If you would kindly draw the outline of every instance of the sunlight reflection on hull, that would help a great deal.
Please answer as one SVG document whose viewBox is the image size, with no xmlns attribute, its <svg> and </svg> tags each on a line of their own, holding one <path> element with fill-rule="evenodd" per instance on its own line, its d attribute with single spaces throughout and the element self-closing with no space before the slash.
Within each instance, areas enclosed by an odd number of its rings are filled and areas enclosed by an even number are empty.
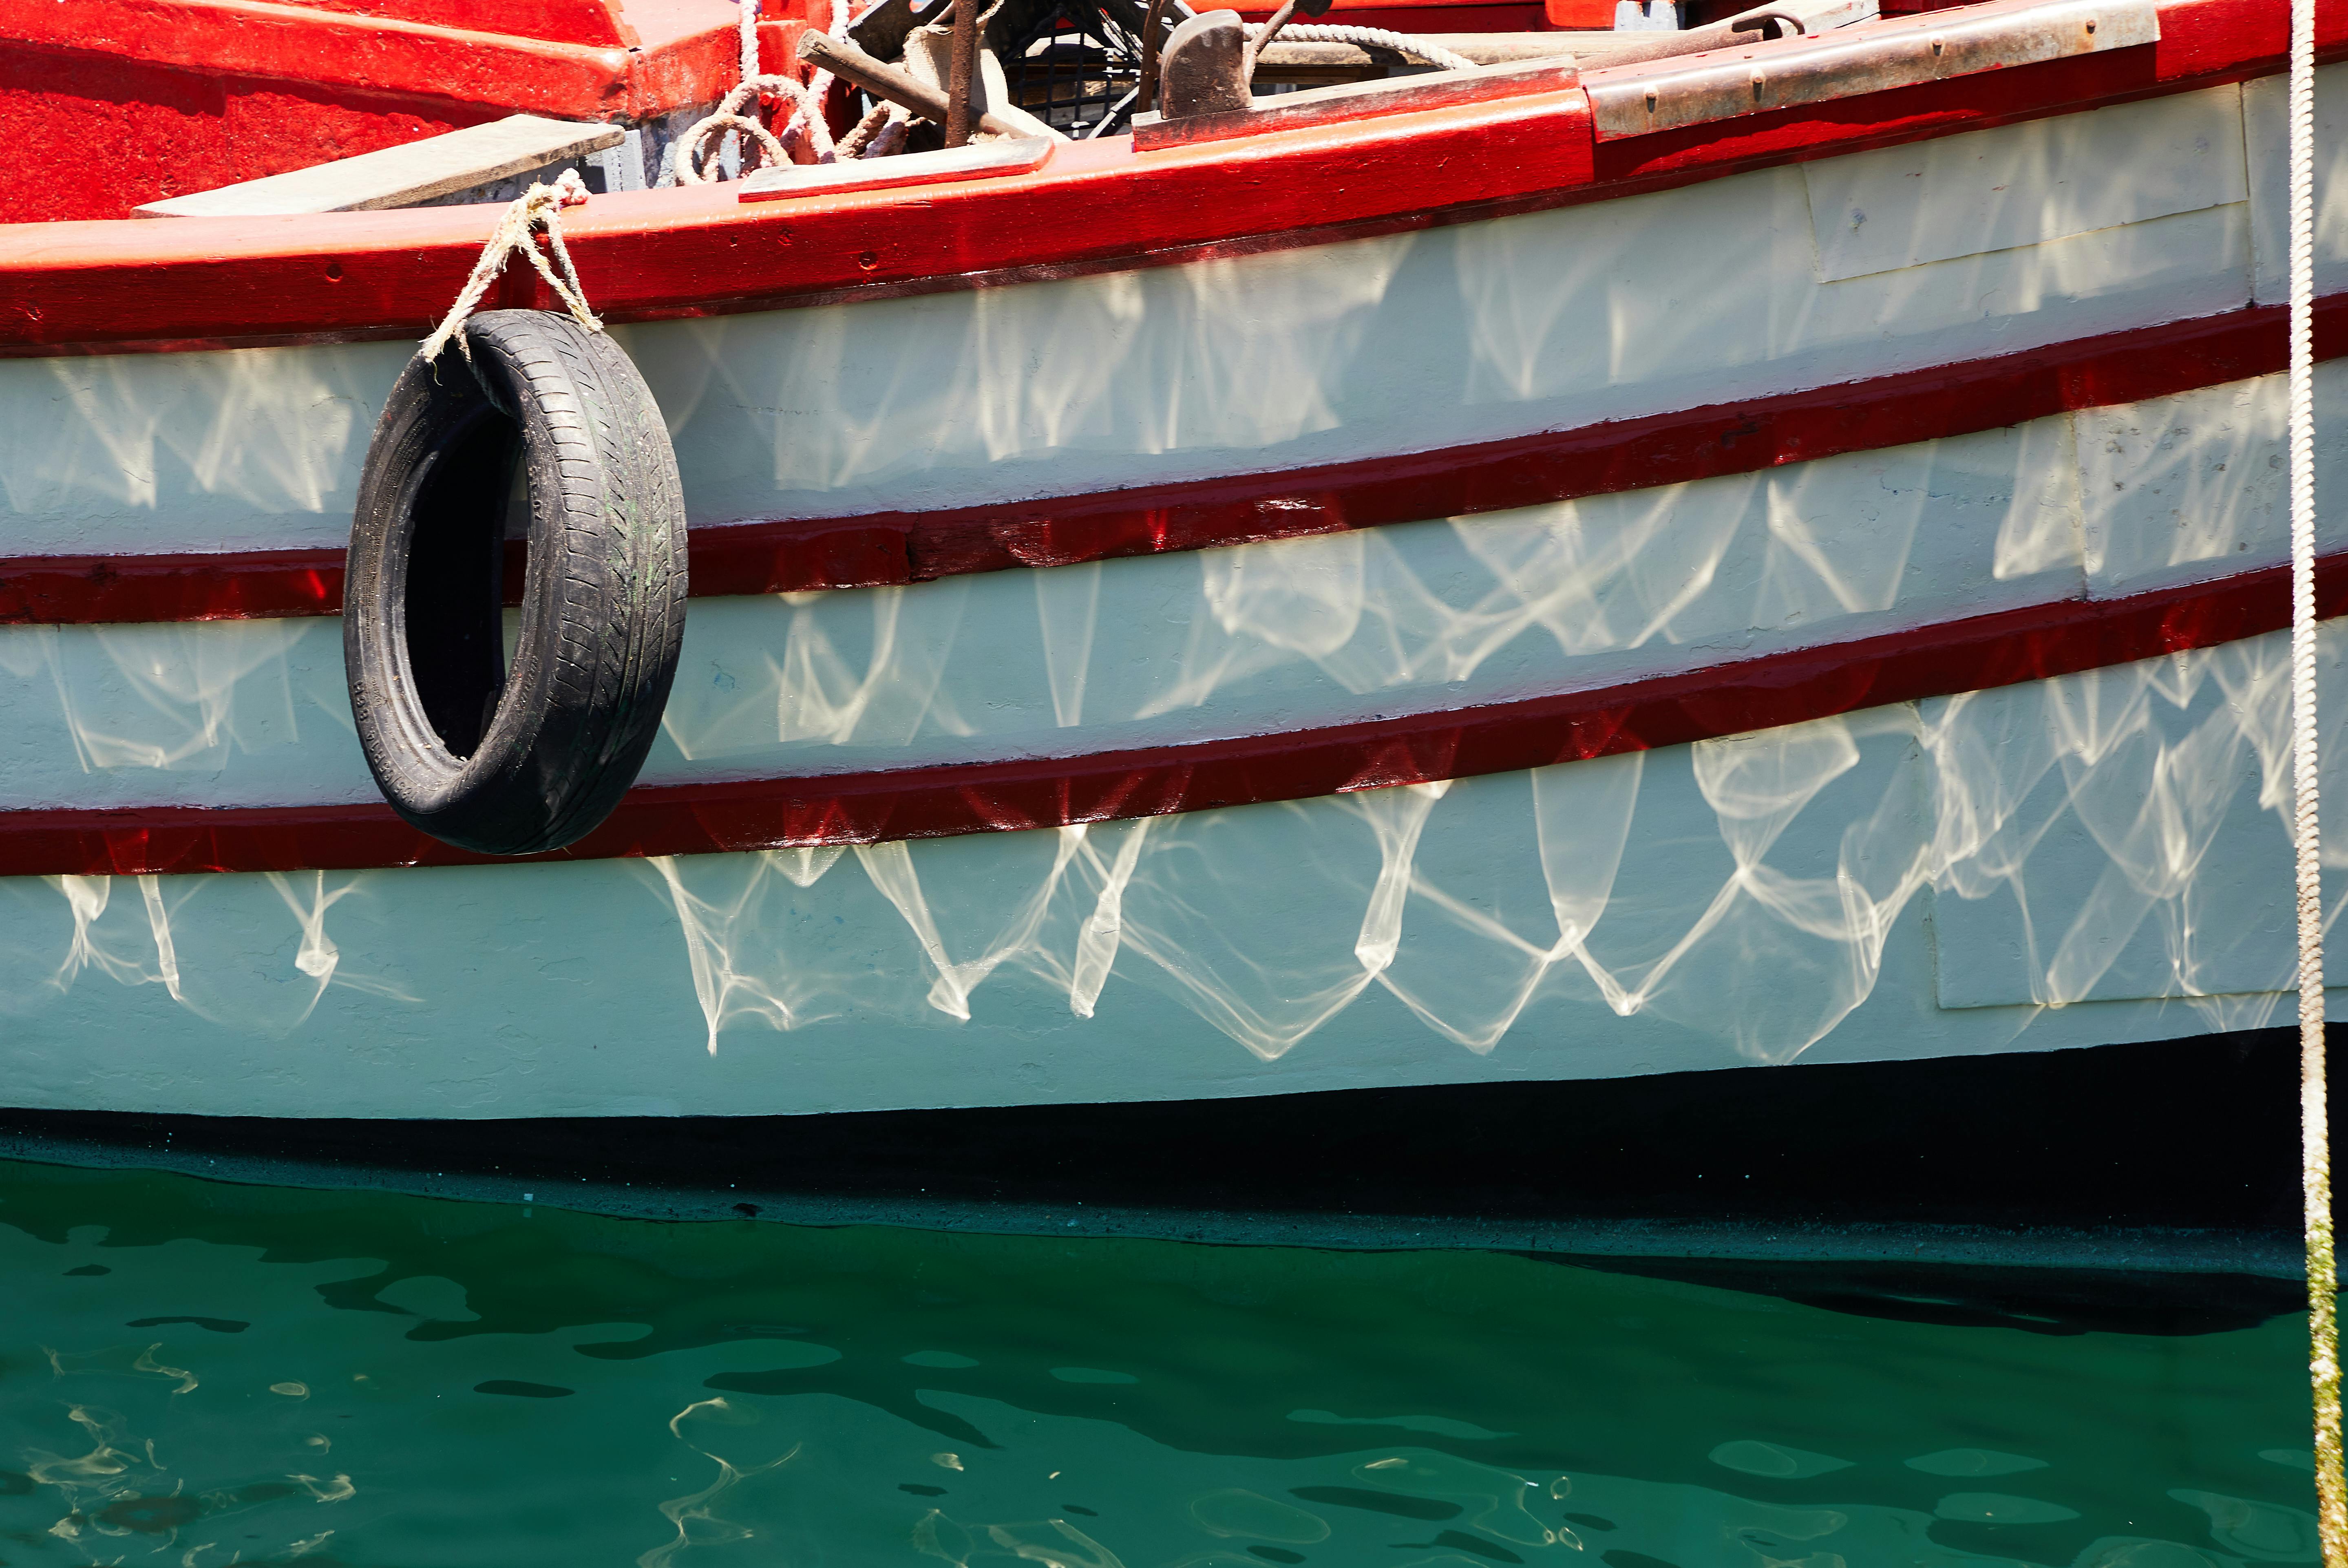
<svg viewBox="0 0 2348 1568">
<path fill-rule="evenodd" d="M 1937 1005 L 1960 1009 L 2169 996 L 2200 1008 L 2211 1026 L 2244 1026 L 2268 1016 L 2291 973 L 2289 921 L 2270 894 L 2283 869 L 2288 738 L 2281 635 L 2203 652 L 1659 751 L 1488 778 L 1038 832 L 630 862 L 676 923 L 709 1046 L 748 1024 L 788 1032 L 885 1018 L 968 1022 L 1005 973 L 1057 993 L 1070 1025 L 1106 1027 L 1151 993 L 1272 1062 L 1382 987 L 1438 1037 L 1489 1053 L 1536 997 L 1672 1020 L 1751 1061 L 1787 1061 L 1824 1038 L 1877 988 L 1888 939 L 1920 892 L 1932 900 Z M 12 882 L 7 1002 L 27 1014 L 87 984 L 157 985 L 200 1017 L 273 1034 L 297 1032 L 331 986 L 413 1006 L 433 994 L 424 946 L 369 922 L 368 904 L 408 872 L 143 878 L 127 899 L 103 876 Z M 2348 627 L 2325 633 L 2327 712 L 2348 722 Z M 2327 842 L 2327 866 L 2348 871 L 2348 826 Z M 2325 773 L 2348 777 L 2348 757 L 2328 746 Z M 652 950 L 625 960 L 638 968 L 675 962 Z"/>
<path fill-rule="evenodd" d="M 2169 998 L 2212 1028 L 2265 1022 L 2287 982 L 2279 638 L 2199 653 L 1594 763 L 1184 816 L 944 841 L 475 872 L 19 879 L 0 886 L 0 1000 L 23 1017 L 88 1016 L 109 981 L 229 1031 L 343 1040 L 383 1061 L 487 967 L 529 1001 L 592 979 L 662 994 L 713 1054 L 724 1037 L 887 1027 L 926 1045 L 1045 995 L 1054 1029 L 1097 1037 L 1169 1016 L 1244 1066 L 1412 1040 L 1492 1054 L 1536 1006 L 1586 1022 L 1592 1041 L 1665 1019 L 1728 1062 L 1792 1060 L 1879 995 L 2010 1040 L 2044 1008 Z M 1910 154 L 1885 150 L 1603 202 L 1334 244 L 1011 287 L 621 327 L 674 432 L 695 521 L 919 510 L 1356 459 L 1750 397 L 2238 307 L 2258 284 L 2273 158 L 2261 115 L 2239 144 L 2245 89 L 2227 87 L 2113 109 L 2091 124 L 2009 127 L 1930 143 L 1932 175 L 1970 206 L 1899 205 Z M 2279 377 L 1673 487 L 1276 543 L 880 589 L 698 602 L 647 782 L 917 766 L 1286 731 L 1586 687 L 1987 612 L 2223 575 L 2281 560 Z M 232 548 L 338 539 L 366 428 L 404 345 L 19 361 L 0 366 L 0 408 L 29 431 L 0 460 L 20 550 Z M 5 805 L 278 804 L 372 798 L 352 740 L 333 622 L 0 630 Z M 2072 135 L 2142 147 L 2157 179 L 2065 186 Z M 485 908 L 494 933 L 452 953 L 435 934 Z M 2319 374 L 2327 416 L 2348 397 L 2348 363 Z M 678 944 L 643 941 L 647 916 L 676 923 Z M 2343 707 L 2332 630 L 2326 704 Z M 510 1060 L 547 1043 L 511 1025 Z"/>
</svg>

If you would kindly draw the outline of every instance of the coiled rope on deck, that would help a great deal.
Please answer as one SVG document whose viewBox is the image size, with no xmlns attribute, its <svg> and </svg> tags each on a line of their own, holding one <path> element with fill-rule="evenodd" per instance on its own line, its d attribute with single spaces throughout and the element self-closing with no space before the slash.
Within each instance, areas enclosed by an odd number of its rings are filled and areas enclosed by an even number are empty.
<svg viewBox="0 0 2348 1568">
<path fill-rule="evenodd" d="M 832 83 L 831 74 L 819 69 L 805 84 L 788 75 L 761 74 L 756 29 L 760 0 L 740 0 L 737 9 L 740 81 L 709 115 L 690 127 L 678 142 L 675 156 L 675 178 L 680 184 L 709 183 L 710 176 L 700 167 L 702 144 L 713 132 L 726 132 L 716 151 L 720 158 L 747 136 L 757 142 L 767 167 L 791 161 L 788 147 L 803 136 L 810 142 L 818 163 L 833 163 L 839 156 L 823 111 L 823 100 Z M 790 99 L 794 111 L 778 134 L 768 129 L 757 118 L 757 102 L 763 96 Z M 833 0 L 833 34 L 844 34 L 848 20 L 849 0 Z"/>
<path fill-rule="evenodd" d="M 2315 539 L 2312 317 L 2313 313 L 2315 0 L 2291 0 L 2289 85 L 2289 418 L 2292 613 L 2291 646 L 2295 867 L 2302 1067 L 2302 1169 L 2315 1467 L 2320 1531 L 2325 1568 L 2348 1568 L 2348 1480 L 2343 1480 L 2335 1261 L 2330 1191 L 2316 659 Z"/>
<path fill-rule="evenodd" d="M 783 141 L 756 119 L 756 102 L 763 94 L 791 99 L 798 108 L 787 130 L 803 128 L 820 164 L 836 161 L 836 150 L 819 101 L 808 86 L 787 75 L 759 75 L 749 77 L 732 89 L 711 115 L 695 123 L 679 140 L 675 162 L 676 178 L 683 185 L 707 182 L 708 175 L 698 167 L 700 145 L 712 132 L 722 129 L 747 133 L 757 140 L 770 166 L 789 161 Z"/>
<path fill-rule="evenodd" d="M 575 269 L 561 238 L 558 215 L 561 208 L 584 203 L 590 195 L 577 170 L 567 168 L 553 184 L 535 183 L 508 206 L 452 306 L 418 351 L 425 361 L 434 361 L 483 297 L 512 253 L 523 253 L 582 327 L 591 332 L 601 332 L 603 324 L 589 309 Z M 533 232 L 544 230 L 551 260 L 532 242 Z M 460 350 L 469 361 L 469 346 L 462 337 L 456 337 Z"/>
</svg>

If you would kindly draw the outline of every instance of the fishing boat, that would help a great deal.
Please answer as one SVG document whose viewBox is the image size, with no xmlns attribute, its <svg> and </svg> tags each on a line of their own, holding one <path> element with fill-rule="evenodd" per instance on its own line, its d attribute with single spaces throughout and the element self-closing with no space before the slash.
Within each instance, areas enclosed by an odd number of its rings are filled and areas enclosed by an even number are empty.
<svg viewBox="0 0 2348 1568">
<path fill-rule="evenodd" d="M 1156 97 L 1048 14 L 987 50 L 1011 75 L 969 89 L 996 132 L 956 147 L 848 74 L 892 65 L 860 18 L 770 6 L 744 44 L 734 6 L 692 0 L 486 7 L 247 0 L 5 0 L 12 114 L 36 118 L 0 235 L 0 1055 L 15 1107 L 288 1118 L 599 1118 L 1187 1100 L 1366 1087 L 1602 1078 L 1773 1064 L 1911 1061 L 2176 1039 L 2286 1021 L 2291 978 L 2284 378 L 2285 7 L 2267 0 L 2003 0 L 1930 10 L 1465 7 L 1339 7 L 1315 25 L 1416 31 L 1367 43 L 1178 8 L 1143 20 Z M 450 828 L 386 780 L 387 696 L 345 651 L 376 634 L 392 676 L 444 645 L 398 617 L 432 586 L 476 685 L 408 739 L 454 769 L 529 697 L 520 676 L 572 606 L 591 642 L 615 593 L 643 610 L 630 728 L 532 839 Z M 532 331 L 647 400 L 626 436 L 651 551 L 564 595 L 537 460 L 431 459 L 497 531 L 445 554 L 361 533 L 426 458 L 389 451 L 433 397 L 560 426 L 510 375 Z M 2326 201 L 2318 242 L 2323 614 L 2348 601 L 2340 510 L 2348 202 Z M 2319 181 L 2347 178 L 2348 67 L 2325 67 Z M 502 231 L 513 251 L 437 359 L 417 357 Z M 2326 734 L 2348 701 L 2338 622 L 2323 636 Z M 582 177 L 519 218 L 508 202 L 565 168 Z M 2325 60 L 2348 59 L 2348 5 L 2323 6 Z M 1095 77 L 1069 96 L 1033 85 L 1068 55 Z M 455 136 L 476 161 L 417 173 Z"/>
</svg>

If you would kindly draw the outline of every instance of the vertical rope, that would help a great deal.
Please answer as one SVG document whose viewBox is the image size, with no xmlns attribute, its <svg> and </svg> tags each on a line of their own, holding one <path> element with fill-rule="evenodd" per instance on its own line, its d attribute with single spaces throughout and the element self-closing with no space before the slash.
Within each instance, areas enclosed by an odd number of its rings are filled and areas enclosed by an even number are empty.
<svg viewBox="0 0 2348 1568">
<path fill-rule="evenodd" d="M 2313 135 L 2315 0 L 2292 0 L 2289 94 L 2290 356 L 2289 407 L 2292 582 L 2291 697 L 2295 798 L 2294 834 L 2302 1050 L 2302 1179 L 2309 1299 L 2315 1467 L 2322 1553 L 2326 1568 L 2348 1568 L 2348 1481 L 2343 1481 L 2335 1263 L 2331 1205 L 2326 1069 L 2316 686 L 2315 521 L 2313 471 Z"/>
<path fill-rule="evenodd" d="M 748 83 L 759 74 L 757 26 L 761 0 L 737 0 L 737 51 L 741 83 Z M 737 174 L 747 160 L 749 151 L 737 129 L 726 129 L 715 154 L 718 164 L 732 174 Z M 754 100 L 750 110 L 755 115 L 757 107 Z M 685 160 L 680 160 L 680 170 L 685 167 Z"/>
</svg>

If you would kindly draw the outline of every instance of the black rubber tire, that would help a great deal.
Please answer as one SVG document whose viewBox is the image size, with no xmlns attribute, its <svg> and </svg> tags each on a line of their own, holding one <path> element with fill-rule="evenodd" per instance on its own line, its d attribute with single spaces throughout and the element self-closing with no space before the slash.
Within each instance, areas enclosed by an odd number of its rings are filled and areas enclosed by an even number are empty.
<svg viewBox="0 0 2348 1568">
<path fill-rule="evenodd" d="M 453 343 L 433 365 L 413 358 L 392 389 L 376 429 L 358 491 L 345 578 L 345 648 L 352 709 L 368 765 L 385 797 L 406 820 L 439 840 L 479 852 L 517 855 L 561 848 L 596 827 L 633 780 L 654 738 L 679 659 L 687 588 L 684 507 L 674 452 L 657 406 L 632 361 L 611 339 L 551 313 L 509 310 L 474 315 L 464 328 L 471 366 Z M 513 668 L 506 671 L 502 645 L 504 534 L 517 465 L 527 493 L 527 561 Z"/>
</svg>

